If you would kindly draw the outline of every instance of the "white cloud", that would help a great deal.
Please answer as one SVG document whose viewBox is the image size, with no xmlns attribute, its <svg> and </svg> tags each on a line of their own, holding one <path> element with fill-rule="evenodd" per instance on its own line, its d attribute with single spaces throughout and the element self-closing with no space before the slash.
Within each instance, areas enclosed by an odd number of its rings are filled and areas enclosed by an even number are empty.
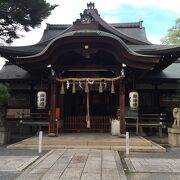
<svg viewBox="0 0 180 180">
<path fill-rule="evenodd" d="M 41 38 L 43 34 L 43 32 L 46 26 L 45 22 L 43 22 L 40 28 L 37 28 L 33 29 L 27 33 L 23 33 L 23 36 L 25 36 L 15 40 L 12 44 L 14 46 L 22 46 L 36 44 Z"/>
<path fill-rule="evenodd" d="M 122 0 L 121 2 L 128 4 L 135 5 L 133 6 L 140 7 L 145 7 L 152 6 L 157 7 L 161 9 L 167 10 L 171 10 L 171 11 L 175 12 L 180 15 L 179 4 L 179 0 L 169 0 L 171 1 L 167 0 Z"/>
<path fill-rule="evenodd" d="M 164 37 L 162 35 L 150 34 L 148 34 L 147 37 L 150 42 L 154 44 L 161 44 L 160 38 L 161 39 Z"/>
<path fill-rule="evenodd" d="M 152 6 L 157 7 L 161 9 L 170 10 L 180 15 L 179 4 L 179 0 L 170 0 L 172 1 L 166 0 L 113 0 L 109 1 L 99 0 L 94 0 L 95 5 L 99 12 L 111 12 L 111 13 L 118 10 L 120 6 L 124 4 L 128 4 L 137 7 L 147 7 Z M 57 4 L 59 5 L 53 13 L 59 21 L 65 21 L 63 20 L 68 19 L 66 22 L 70 20 L 70 16 L 71 18 L 70 24 L 72 21 L 72 19 L 76 19 L 77 18 L 77 14 L 81 12 L 86 6 L 87 0 L 75 0 L 77 1 L 71 0 L 60 0 L 62 1 L 56 0 L 48 0 L 46 1 L 52 4 Z M 61 15 L 63 15 L 58 17 L 55 15 L 56 13 Z"/>
<path fill-rule="evenodd" d="M 43 33 L 43 29 L 45 28 L 45 23 L 58 24 L 72 24 L 78 17 L 79 19 L 79 13 L 81 13 L 86 7 L 87 2 L 90 2 L 87 0 L 60 0 L 62 1 L 56 0 L 46 0 L 51 4 L 57 4 L 59 5 L 52 13 L 49 17 L 49 18 L 44 21 L 42 26 L 38 29 L 33 30 L 25 35 L 25 36 L 27 36 L 17 40 L 16 39 L 12 45 L 29 45 L 37 43 L 40 39 Z M 113 0 L 109 1 L 99 0 L 93 0 L 94 3 L 100 14 L 109 14 L 102 17 L 104 20 L 110 23 L 120 22 L 120 17 L 115 16 L 115 15 L 118 11 L 121 5 L 126 4 L 127 4 L 138 7 L 152 6 L 157 7 L 162 9 L 171 10 L 175 12 L 180 15 L 180 12 L 178 4 L 179 0 L 170 0 L 172 1 L 164 0 Z"/>
<path fill-rule="evenodd" d="M 6 59 L 1 57 L 0 58 L 0 71 L 5 63 Z"/>
<path fill-rule="evenodd" d="M 103 16 L 103 20 L 104 20 L 109 23 L 119 23 L 120 22 L 120 18 L 118 17 L 116 17 L 112 16 L 114 17 L 110 16 Z"/>
<path fill-rule="evenodd" d="M 170 10 L 180 15 L 179 4 L 179 0 L 170 0 L 172 1 L 166 0 L 113 0 L 109 1 L 99 0 L 94 0 L 95 5 L 98 10 L 100 14 L 107 13 L 112 14 L 110 15 L 116 14 L 119 10 L 120 6 L 125 4 L 130 5 L 137 7 L 147 7 L 151 6 L 166 10 Z M 52 4 L 58 4 L 59 6 L 53 11 L 51 16 L 46 20 L 46 22 L 51 23 L 57 23 L 55 24 L 62 23 L 71 23 L 76 20 L 79 16 L 79 13 L 83 11 L 86 7 L 87 2 L 90 2 L 86 0 L 75 0 L 77 1 L 71 0 L 60 0 L 62 1 L 56 0 L 48 0 L 46 1 Z"/>
</svg>

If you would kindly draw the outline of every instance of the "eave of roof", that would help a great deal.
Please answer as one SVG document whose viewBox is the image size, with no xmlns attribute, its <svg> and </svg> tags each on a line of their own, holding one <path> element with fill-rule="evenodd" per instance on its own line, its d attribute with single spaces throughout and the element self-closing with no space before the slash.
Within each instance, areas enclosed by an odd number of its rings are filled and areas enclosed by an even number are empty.
<svg viewBox="0 0 180 180">
<path fill-rule="evenodd" d="M 119 54 L 122 50 L 123 52 L 123 59 L 119 58 L 116 59 L 120 59 L 117 61 L 124 61 L 124 63 L 131 67 L 137 68 L 140 69 L 153 69 L 155 62 L 155 64 L 159 62 L 160 58 L 159 56 L 153 55 L 144 55 L 137 53 L 133 51 L 128 47 L 124 41 L 123 41 L 118 37 L 112 34 L 102 31 L 87 30 L 83 30 L 79 31 L 74 31 L 63 34 L 53 40 L 39 53 L 31 56 L 21 57 L 15 57 L 11 60 L 15 63 L 19 65 L 24 66 L 35 64 L 33 66 L 37 63 L 38 63 L 52 59 L 52 55 L 54 50 L 50 50 L 55 47 L 59 49 L 61 47 L 60 46 L 64 47 L 64 46 L 67 42 L 69 43 L 74 40 L 78 40 L 79 42 L 83 41 L 88 41 L 88 39 L 90 39 L 97 43 L 98 42 L 106 42 L 103 40 L 105 40 L 113 46 L 116 46 L 116 48 L 119 48 Z M 60 44 L 62 44 L 57 46 L 55 45 L 60 43 Z M 99 37 L 103 37 L 104 38 L 99 38 Z M 121 56 L 120 54 L 117 56 Z"/>
<path fill-rule="evenodd" d="M 149 54 L 158 54 L 167 53 L 180 52 L 180 45 L 160 45 L 153 44 L 149 45 L 128 45 L 130 49 L 131 47 L 131 49 L 136 52 Z"/>
<path fill-rule="evenodd" d="M 144 55 L 137 53 L 130 48 L 125 42 L 118 37 L 114 35 L 103 31 L 87 30 L 80 30 L 78 31 L 73 31 L 65 33 L 62 34 L 54 39 L 48 43 L 46 47 L 40 52 L 37 54 L 29 56 L 23 57 L 17 57 L 17 59 L 27 59 L 36 57 L 40 56 L 46 52 L 52 44 L 53 44 L 57 41 L 63 38 L 67 37 L 84 36 L 90 36 L 88 37 L 95 36 L 108 37 L 116 40 L 130 53 L 133 55 L 144 57 L 157 57 L 156 55 L 152 56 L 153 55 Z"/>
<path fill-rule="evenodd" d="M 7 63 L 2 67 L 2 69 L 0 71 L 0 80 L 7 80 L 22 79 L 30 79 L 32 78 L 28 71 L 25 70 L 21 68 L 16 65 L 11 64 Z"/>
<path fill-rule="evenodd" d="M 109 24 L 104 21 L 98 14 L 96 9 L 86 9 L 86 12 L 93 17 L 95 21 L 99 23 L 101 27 L 102 27 L 108 32 L 96 31 L 96 32 L 101 34 L 109 32 L 108 36 L 117 40 L 126 51 L 128 53 L 133 56 L 137 57 L 137 61 L 142 61 L 138 58 L 144 57 L 145 58 L 152 58 L 157 57 L 157 55 L 176 53 L 175 58 L 180 51 L 178 46 L 169 46 L 153 45 L 148 41 L 146 37 L 145 32 L 142 26 L 142 22 L 128 23 L 123 23 Z M 39 43 L 31 46 L 13 47 L 0 47 L 0 54 L 5 57 L 11 59 L 18 60 L 22 60 L 39 57 L 46 53 L 53 43 L 59 40 L 64 37 L 75 36 L 76 31 L 73 31 L 73 25 L 51 25 L 47 24 L 47 27 L 42 38 Z M 127 45 L 123 40 L 132 43 Z M 88 33 L 92 33 L 90 30 L 86 30 Z M 45 36 L 48 34 L 49 32 L 49 38 Z M 137 45 L 131 45 L 135 43 Z M 141 35 L 138 37 L 139 33 Z M 50 31 L 54 31 L 53 33 Z M 84 34 L 83 30 L 82 31 Z M 136 34 L 136 39 L 135 37 Z"/>
<path fill-rule="evenodd" d="M 147 79 L 156 80 L 176 80 L 180 79 L 180 63 L 173 63 L 170 65 L 162 71 L 160 72 L 150 74 L 146 77 Z"/>
</svg>

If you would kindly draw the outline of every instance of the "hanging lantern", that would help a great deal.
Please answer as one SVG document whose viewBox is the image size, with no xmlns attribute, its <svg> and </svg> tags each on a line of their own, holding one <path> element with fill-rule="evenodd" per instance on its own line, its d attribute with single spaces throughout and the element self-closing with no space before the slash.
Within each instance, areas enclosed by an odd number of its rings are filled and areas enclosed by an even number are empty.
<svg viewBox="0 0 180 180">
<path fill-rule="evenodd" d="M 138 92 L 134 91 L 133 91 L 129 93 L 129 104 L 131 108 L 136 109 L 138 108 L 139 104 L 139 96 Z"/>
<path fill-rule="evenodd" d="M 39 91 L 37 94 L 37 108 L 40 109 L 45 109 L 46 107 L 46 98 L 47 96 L 45 91 Z"/>
<path fill-rule="evenodd" d="M 114 94 L 115 92 L 114 86 L 114 82 L 112 80 L 111 89 L 111 94 Z"/>
<path fill-rule="evenodd" d="M 76 93 L 75 81 L 73 81 L 72 92 L 72 93 Z"/>
<path fill-rule="evenodd" d="M 85 87 L 85 92 L 88 93 L 89 92 L 89 88 L 88 83 L 86 80 Z"/>
<path fill-rule="evenodd" d="M 99 93 L 103 93 L 103 91 L 102 82 L 100 80 L 99 89 Z"/>
<path fill-rule="evenodd" d="M 60 93 L 61 94 L 65 94 L 64 86 L 64 82 L 62 82 Z"/>
</svg>

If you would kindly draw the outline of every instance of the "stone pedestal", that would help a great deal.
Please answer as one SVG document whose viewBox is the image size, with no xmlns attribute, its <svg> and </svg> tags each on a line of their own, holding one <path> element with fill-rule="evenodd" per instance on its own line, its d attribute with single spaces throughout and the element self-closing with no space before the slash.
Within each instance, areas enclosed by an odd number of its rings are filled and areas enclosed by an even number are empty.
<svg viewBox="0 0 180 180">
<path fill-rule="evenodd" d="M 168 142 L 170 146 L 180 147 L 180 126 L 175 125 L 174 124 L 172 128 L 168 128 Z"/>
<path fill-rule="evenodd" d="M 9 129 L 3 126 L 0 126 L 0 145 L 3 145 L 9 142 L 10 140 L 10 133 Z"/>
<path fill-rule="evenodd" d="M 51 137 L 55 137 L 57 135 L 54 133 L 49 133 L 48 136 Z"/>
</svg>

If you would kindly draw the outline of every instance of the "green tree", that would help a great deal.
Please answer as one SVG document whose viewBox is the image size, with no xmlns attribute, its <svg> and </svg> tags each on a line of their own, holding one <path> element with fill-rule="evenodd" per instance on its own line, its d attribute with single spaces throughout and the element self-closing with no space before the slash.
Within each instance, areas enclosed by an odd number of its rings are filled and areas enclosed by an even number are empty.
<svg viewBox="0 0 180 180">
<path fill-rule="evenodd" d="M 1 41 L 8 43 L 12 43 L 14 39 L 16 39 L 22 36 L 18 33 L 24 30 L 24 31 L 28 32 L 32 28 L 38 27 L 44 19 L 45 19 L 50 15 L 52 10 L 54 10 L 57 5 L 51 5 L 48 3 L 46 3 L 46 0 L 0 0 L 0 37 Z"/>
<path fill-rule="evenodd" d="M 174 25 L 173 27 L 169 29 L 167 35 L 160 41 L 164 44 L 180 44 L 180 19 L 179 17 L 176 21 L 175 27 Z"/>
<path fill-rule="evenodd" d="M 4 126 L 4 122 L 6 113 L 6 106 L 10 97 L 9 88 L 5 85 L 1 83 L 0 84 L 0 127 L 3 126 Z"/>
<path fill-rule="evenodd" d="M 5 85 L 1 83 L 0 84 L 0 108 L 3 108 L 7 103 L 10 97 L 9 88 Z"/>
</svg>

